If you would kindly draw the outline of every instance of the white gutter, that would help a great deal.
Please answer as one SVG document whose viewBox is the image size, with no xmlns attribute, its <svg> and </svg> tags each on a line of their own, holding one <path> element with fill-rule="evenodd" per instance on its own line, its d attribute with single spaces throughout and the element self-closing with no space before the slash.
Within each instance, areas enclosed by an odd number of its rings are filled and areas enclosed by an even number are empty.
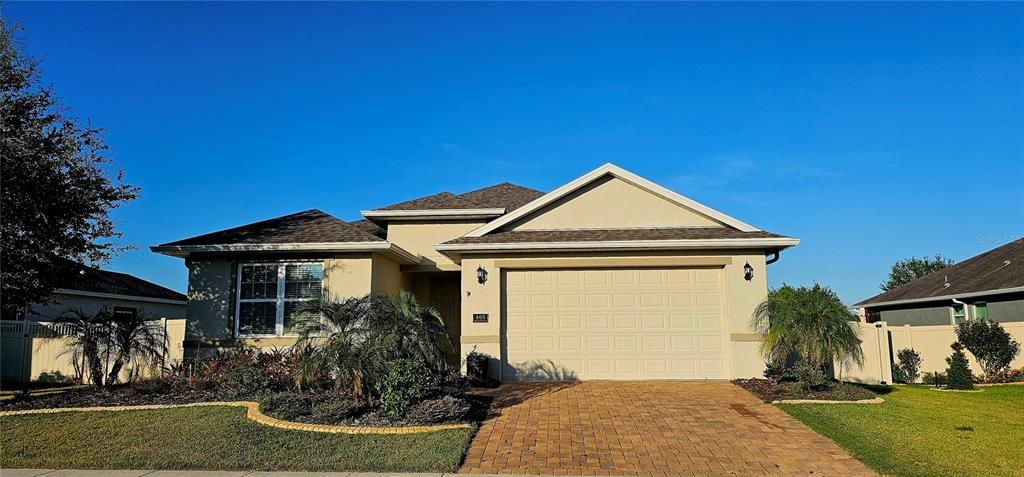
<svg viewBox="0 0 1024 477">
<path fill-rule="evenodd" d="M 413 210 L 364 210 L 360 213 L 367 219 L 389 220 L 391 221 L 410 220 L 447 220 L 485 219 L 498 217 L 504 214 L 506 209 L 502 208 L 481 208 L 479 209 L 435 209 Z"/>
<path fill-rule="evenodd" d="M 443 252 L 494 251 L 520 250 L 539 251 L 548 250 L 565 251 L 588 250 L 630 250 L 639 249 L 654 250 L 687 249 L 728 248 L 792 247 L 799 243 L 799 239 L 787 238 L 762 238 L 758 239 L 713 239 L 602 241 L 550 242 L 489 243 L 439 244 L 434 249 Z"/>
<path fill-rule="evenodd" d="M 961 298 L 968 298 L 1001 294 L 1024 292 L 1024 286 L 1020 287 L 1015 287 L 974 292 L 928 297 L 880 302 L 859 304 L 853 306 L 857 308 L 871 308 L 885 306 L 940 301 L 945 301 L 950 300 L 955 301 Z"/>
<path fill-rule="evenodd" d="M 202 252 L 206 253 L 213 252 L 374 252 L 387 254 L 409 264 L 415 264 L 421 262 L 419 257 L 390 242 L 381 241 L 379 242 L 340 242 L 306 243 L 256 244 L 222 244 L 200 245 L 154 246 L 149 248 L 154 252 L 172 256 L 185 257 L 191 253 Z"/>
<path fill-rule="evenodd" d="M 60 288 L 55 290 L 54 294 L 79 296 L 112 299 L 147 302 L 178 305 L 186 305 L 187 301 L 181 300 L 163 299 L 159 298 L 117 294 L 94 292 L 81 290 L 67 289 Z"/>
</svg>

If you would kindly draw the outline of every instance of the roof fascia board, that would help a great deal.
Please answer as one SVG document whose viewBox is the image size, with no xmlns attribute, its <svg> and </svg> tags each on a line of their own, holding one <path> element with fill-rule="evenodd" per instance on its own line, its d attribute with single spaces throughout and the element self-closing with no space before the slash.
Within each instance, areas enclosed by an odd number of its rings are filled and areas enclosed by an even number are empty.
<svg viewBox="0 0 1024 477">
<path fill-rule="evenodd" d="M 506 209 L 502 208 L 483 208 L 481 209 L 435 209 L 413 210 L 364 210 L 360 213 L 366 218 L 372 220 L 398 221 L 403 220 L 428 220 L 426 219 L 443 220 L 486 219 L 498 217 L 504 214 Z"/>
<path fill-rule="evenodd" d="M 537 251 L 552 250 L 556 251 L 597 250 L 646 250 L 740 248 L 775 247 L 788 248 L 798 244 L 800 239 L 786 238 L 761 238 L 759 239 L 719 239 L 610 241 L 545 242 L 495 243 L 463 244 L 439 244 L 434 248 L 441 252 L 498 251 L 509 251 L 522 250 Z"/>
<path fill-rule="evenodd" d="M 187 301 L 181 300 L 163 299 L 159 298 L 130 295 L 116 294 L 59 288 L 52 293 L 57 294 L 79 296 L 122 300 L 148 302 L 165 304 L 186 305 Z"/>
<path fill-rule="evenodd" d="M 390 242 L 381 241 L 379 242 L 340 242 L 306 243 L 258 244 L 221 244 L 199 245 L 161 246 L 150 247 L 153 252 L 180 257 L 184 257 L 191 253 L 200 252 L 374 252 L 387 254 L 409 264 L 419 263 L 419 257 Z"/>
<path fill-rule="evenodd" d="M 574 191 L 606 175 L 611 175 L 672 202 L 695 211 L 739 230 L 748 232 L 761 231 L 759 229 L 686 197 L 610 163 L 606 163 L 582 176 L 532 201 L 510 213 L 465 234 L 466 237 L 479 237 L 526 216 L 552 203 Z"/>
<path fill-rule="evenodd" d="M 1024 292 L 1024 287 L 1007 288 L 954 294 L 931 297 L 927 297 L 908 299 L 871 303 L 859 303 L 853 306 L 856 308 L 866 308 L 907 304 L 921 303 L 935 301 L 940 301 L 957 299 L 1011 293 Z"/>
</svg>

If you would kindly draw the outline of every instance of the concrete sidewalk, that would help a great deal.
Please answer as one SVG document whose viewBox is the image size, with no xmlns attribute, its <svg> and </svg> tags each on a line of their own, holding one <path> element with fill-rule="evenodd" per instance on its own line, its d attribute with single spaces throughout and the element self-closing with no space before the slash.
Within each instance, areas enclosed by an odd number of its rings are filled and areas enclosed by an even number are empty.
<svg viewBox="0 0 1024 477">
<path fill-rule="evenodd" d="M 0 477 L 457 477 L 526 477 L 504 474 L 500 475 L 480 474 L 434 473 L 401 473 L 343 472 L 275 472 L 253 471 L 165 471 L 143 470 L 59 470 L 37 469 L 0 469 Z M 544 476 L 529 476 L 533 477 L 546 477 Z"/>
</svg>

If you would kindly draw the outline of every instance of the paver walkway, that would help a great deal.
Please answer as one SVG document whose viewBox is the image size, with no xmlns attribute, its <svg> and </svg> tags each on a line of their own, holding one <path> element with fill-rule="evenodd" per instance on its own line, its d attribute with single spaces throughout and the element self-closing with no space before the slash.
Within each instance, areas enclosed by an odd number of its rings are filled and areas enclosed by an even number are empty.
<svg viewBox="0 0 1024 477">
<path fill-rule="evenodd" d="M 772 475 L 863 476 L 877 475 L 826 437 L 821 436 L 772 405 L 766 404 L 741 388 L 725 382 L 625 382 L 593 381 L 589 382 L 504 384 L 501 388 L 481 392 L 493 396 L 501 414 L 484 422 L 469 449 L 460 473 L 671 476 L 686 475 Z"/>
</svg>

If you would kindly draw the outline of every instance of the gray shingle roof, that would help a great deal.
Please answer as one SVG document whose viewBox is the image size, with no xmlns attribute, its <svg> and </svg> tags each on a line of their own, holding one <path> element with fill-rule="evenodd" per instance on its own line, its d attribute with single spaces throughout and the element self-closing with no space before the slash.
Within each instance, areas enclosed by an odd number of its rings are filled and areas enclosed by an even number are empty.
<svg viewBox="0 0 1024 477">
<path fill-rule="evenodd" d="M 762 231 L 746 232 L 724 227 L 678 227 L 672 228 L 592 229 L 566 230 L 532 230 L 497 232 L 477 237 L 461 237 L 444 243 L 447 244 L 478 244 L 491 243 L 564 242 L 662 240 L 740 239 L 775 238 L 786 238 L 780 235 Z"/>
<path fill-rule="evenodd" d="M 543 195 L 544 192 L 505 182 L 457 195 L 447 192 L 443 192 L 386 206 L 375 210 L 422 210 L 457 209 L 504 208 L 507 213 Z"/>
<path fill-rule="evenodd" d="M 974 293 L 1011 288 L 1024 287 L 1024 237 L 997 248 L 932 273 L 901 286 L 857 303 L 855 307 L 887 302 Z"/>
<path fill-rule="evenodd" d="M 345 222 L 317 209 L 310 209 L 304 211 L 236 227 L 159 245 L 162 246 L 217 245 L 236 244 L 323 243 L 354 242 L 380 242 L 384 240 L 365 229 Z"/>
<path fill-rule="evenodd" d="M 64 263 L 59 288 L 72 290 L 163 299 L 184 301 L 188 298 L 180 293 L 134 276 L 128 274 L 103 270 L 75 263 L 71 261 L 62 260 Z"/>
</svg>

